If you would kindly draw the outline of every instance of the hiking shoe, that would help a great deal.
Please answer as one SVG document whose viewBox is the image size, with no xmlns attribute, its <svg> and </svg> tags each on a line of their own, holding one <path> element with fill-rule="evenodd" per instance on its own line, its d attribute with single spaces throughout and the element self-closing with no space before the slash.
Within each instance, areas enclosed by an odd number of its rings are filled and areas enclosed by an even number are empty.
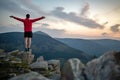
<svg viewBox="0 0 120 80">
<path fill-rule="evenodd" d="M 28 48 L 25 48 L 26 53 L 28 50 Z"/>
<path fill-rule="evenodd" d="M 32 49 L 28 48 L 28 52 L 29 51 Z"/>
</svg>

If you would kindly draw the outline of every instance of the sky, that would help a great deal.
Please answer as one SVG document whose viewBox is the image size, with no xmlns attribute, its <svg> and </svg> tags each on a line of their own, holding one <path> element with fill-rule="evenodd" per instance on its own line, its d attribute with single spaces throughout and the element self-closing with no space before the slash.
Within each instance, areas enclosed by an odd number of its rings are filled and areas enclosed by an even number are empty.
<svg viewBox="0 0 120 80">
<path fill-rule="evenodd" d="M 119 15 L 120 11 L 120 0 L 0 0 L 0 33 L 9 32 L 23 32 L 23 23 L 10 18 L 11 15 L 21 18 L 25 19 L 26 14 L 30 14 L 32 19 L 40 17 L 43 16 L 47 17 L 43 20 L 38 21 L 34 23 L 33 24 L 33 32 L 37 31 L 41 31 L 46 33 L 51 36 L 57 38 L 74 38 L 93 39 L 115 39 L 120 40 L 120 19 Z"/>
</svg>

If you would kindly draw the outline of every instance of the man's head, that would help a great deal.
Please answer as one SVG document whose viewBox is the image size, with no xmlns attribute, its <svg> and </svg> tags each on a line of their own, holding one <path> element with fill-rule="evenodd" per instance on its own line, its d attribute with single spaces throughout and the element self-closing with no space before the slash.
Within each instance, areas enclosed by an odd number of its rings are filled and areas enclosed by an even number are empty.
<svg viewBox="0 0 120 80">
<path fill-rule="evenodd" d="M 26 18 L 30 18 L 30 14 L 26 14 Z"/>
</svg>

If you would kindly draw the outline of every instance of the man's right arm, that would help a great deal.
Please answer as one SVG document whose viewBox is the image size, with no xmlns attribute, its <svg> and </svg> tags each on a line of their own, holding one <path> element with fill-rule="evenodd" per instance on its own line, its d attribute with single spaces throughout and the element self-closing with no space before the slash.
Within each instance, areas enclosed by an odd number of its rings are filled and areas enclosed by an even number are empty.
<svg viewBox="0 0 120 80">
<path fill-rule="evenodd" d="M 12 18 L 18 20 L 22 22 L 25 20 L 14 16 L 10 16 L 10 18 Z"/>
</svg>

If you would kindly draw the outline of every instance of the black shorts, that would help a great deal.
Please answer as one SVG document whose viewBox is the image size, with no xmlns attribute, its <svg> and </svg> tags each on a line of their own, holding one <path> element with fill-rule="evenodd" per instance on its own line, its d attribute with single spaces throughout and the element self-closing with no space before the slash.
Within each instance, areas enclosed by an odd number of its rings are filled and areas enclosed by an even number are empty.
<svg viewBox="0 0 120 80">
<path fill-rule="evenodd" d="M 24 37 L 32 38 L 32 32 L 31 31 L 29 32 L 24 32 Z"/>
</svg>

